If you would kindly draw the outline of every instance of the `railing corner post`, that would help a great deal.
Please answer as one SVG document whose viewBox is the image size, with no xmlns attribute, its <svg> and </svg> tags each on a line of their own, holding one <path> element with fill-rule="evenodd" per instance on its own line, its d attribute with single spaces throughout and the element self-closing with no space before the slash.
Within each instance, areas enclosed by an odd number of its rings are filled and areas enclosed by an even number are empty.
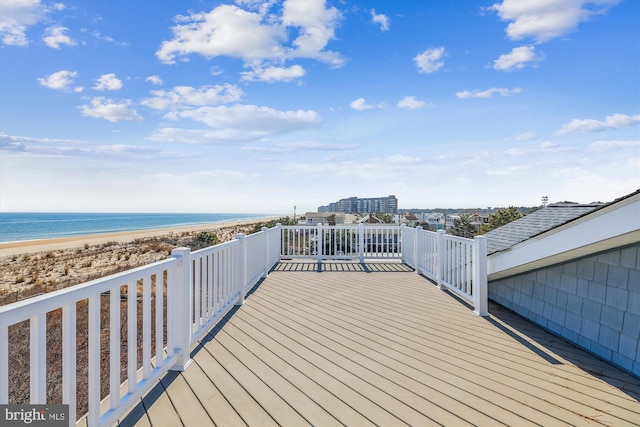
<svg viewBox="0 0 640 427">
<path fill-rule="evenodd" d="M 447 231 L 443 230 L 438 230 L 437 235 L 437 241 L 436 245 L 437 247 L 436 251 L 437 269 L 437 285 L 438 289 L 443 289 L 444 276 L 445 256 L 445 244 L 444 237 Z"/>
<path fill-rule="evenodd" d="M 483 236 L 476 236 L 474 239 L 473 264 L 473 289 L 474 311 L 478 316 L 488 316 L 488 294 L 487 271 L 487 238 Z"/>
<path fill-rule="evenodd" d="M 179 353 L 179 357 L 175 364 L 169 369 L 173 371 L 184 371 L 191 362 L 190 355 L 192 320 L 191 304 L 192 298 L 191 260 L 189 248 L 182 247 L 173 249 L 171 255 L 178 260 L 175 277 L 176 282 L 175 285 L 170 283 L 171 295 L 167 297 L 168 311 L 168 321 L 170 332 L 173 336 L 171 341 L 175 350 Z"/>
</svg>

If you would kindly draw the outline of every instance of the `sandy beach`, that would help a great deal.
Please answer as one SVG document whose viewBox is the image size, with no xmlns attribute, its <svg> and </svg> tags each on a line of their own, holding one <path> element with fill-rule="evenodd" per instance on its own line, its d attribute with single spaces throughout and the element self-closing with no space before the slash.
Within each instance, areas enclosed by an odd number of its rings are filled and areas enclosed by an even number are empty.
<svg viewBox="0 0 640 427">
<path fill-rule="evenodd" d="M 216 243 L 198 241 L 197 237 L 200 232 L 208 232 L 207 236 L 215 236 L 215 242 L 220 243 L 232 240 L 239 233 L 249 234 L 253 232 L 257 224 L 265 224 L 281 217 L 266 217 L 252 219 L 156 229 L 130 231 L 20 242 L 0 243 L 0 306 L 34 295 L 48 292 L 154 262 L 168 257 L 174 247 L 185 246 L 195 248 L 210 246 Z"/>
<path fill-rule="evenodd" d="M 87 244 L 91 246 L 103 244 L 110 242 L 124 243 L 133 241 L 137 239 L 177 234 L 196 232 L 204 230 L 209 231 L 219 230 L 235 226 L 239 226 L 264 222 L 279 218 L 277 217 L 254 218 L 253 219 L 223 222 L 218 222 L 210 224 L 201 224 L 189 226 L 161 228 L 157 229 L 139 230 L 99 234 L 58 238 L 29 241 L 0 243 L 0 257 L 11 256 L 26 254 L 37 252 L 44 252 L 65 249 L 71 249 L 83 247 Z"/>
</svg>

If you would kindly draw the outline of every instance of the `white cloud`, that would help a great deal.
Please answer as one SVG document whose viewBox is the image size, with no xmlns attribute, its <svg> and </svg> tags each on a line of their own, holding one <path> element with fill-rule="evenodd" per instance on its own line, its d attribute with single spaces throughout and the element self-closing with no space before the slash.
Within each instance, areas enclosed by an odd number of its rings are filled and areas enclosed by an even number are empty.
<svg viewBox="0 0 640 427">
<path fill-rule="evenodd" d="M 121 80 L 116 77 L 114 73 L 109 73 L 111 74 L 107 74 L 100 76 L 96 81 L 96 85 L 92 88 L 100 91 L 109 90 L 120 90 L 123 85 Z"/>
<path fill-rule="evenodd" d="M 111 43 L 115 43 L 115 39 L 109 36 L 106 36 L 97 31 L 93 31 L 92 34 L 96 39 L 109 42 Z"/>
<path fill-rule="evenodd" d="M 171 91 L 159 90 L 151 91 L 153 97 L 142 100 L 141 104 L 151 108 L 161 110 L 180 109 L 195 106 L 204 106 L 235 102 L 239 101 L 243 94 L 242 90 L 237 86 L 228 84 L 223 85 L 203 86 L 198 89 L 188 86 L 176 86 Z"/>
<path fill-rule="evenodd" d="M 278 67 L 270 66 L 264 69 L 257 67 L 251 71 L 241 73 L 242 77 L 242 80 L 249 81 L 263 81 L 267 82 L 282 81 L 290 81 L 301 77 L 305 75 L 305 71 L 304 68 L 298 65 L 294 65 L 290 67 Z"/>
<path fill-rule="evenodd" d="M 355 110 L 360 111 L 368 110 L 373 108 L 374 110 L 375 106 L 367 104 L 365 98 L 358 98 L 350 103 L 350 107 Z"/>
<path fill-rule="evenodd" d="M 169 127 L 157 129 L 147 139 L 151 141 L 189 144 L 198 145 L 208 145 L 223 144 L 231 142 L 256 140 L 262 137 L 262 134 L 246 131 L 231 129 L 189 129 Z"/>
<path fill-rule="evenodd" d="M 91 105 L 84 105 L 80 107 L 81 112 L 83 116 L 106 119 L 111 122 L 128 121 L 141 121 L 142 117 L 138 115 L 136 111 L 131 108 L 131 103 L 129 100 L 118 103 L 103 97 L 94 97 L 91 102 Z"/>
<path fill-rule="evenodd" d="M 257 140 L 267 136 L 307 129 L 317 126 L 321 122 L 321 118 L 316 112 L 311 110 L 281 111 L 266 107 L 251 105 L 236 104 L 232 106 L 202 107 L 190 110 L 174 111 L 166 114 L 165 118 L 169 120 L 189 119 L 207 125 L 213 129 L 191 130 L 176 128 L 167 128 L 161 129 L 153 134 L 150 139 L 160 141 L 169 141 L 199 144 Z"/>
<path fill-rule="evenodd" d="M 74 46 L 77 44 L 68 36 L 64 33 L 69 29 L 65 27 L 59 26 L 57 27 L 50 27 L 45 30 L 45 35 L 43 38 L 43 40 L 47 46 L 56 49 L 60 49 L 61 45 Z"/>
<path fill-rule="evenodd" d="M 84 158 L 91 159 L 98 155 L 102 161 L 106 156 L 120 160 L 127 160 L 134 161 L 144 158 L 175 157 L 177 153 L 166 153 L 154 147 L 148 147 L 136 145 L 115 144 L 107 145 L 94 145 L 87 141 L 66 139 L 38 138 L 18 136 L 11 136 L 0 132 L 0 148 L 18 153 L 23 156 L 49 158 Z"/>
<path fill-rule="evenodd" d="M 237 104 L 232 106 L 202 107 L 196 109 L 169 113 L 166 117 L 170 119 L 186 118 L 206 124 L 213 128 L 227 128 L 265 131 L 265 134 L 282 132 L 306 128 L 319 124 L 320 118 L 316 112 L 311 110 L 281 111 L 266 107 Z"/>
<path fill-rule="evenodd" d="M 356 160 L 348 160 L 307 163 L 296 163 L 287 165 L 292 172 L 302 174 L 305 176 L 332 176 L 342 178 L 340 179 L 348 178 L 368 180 L 384 180 L 396 177 L 402 177 L 412 173 L 415 168 L 422 169 L 423 162 L 422 158 L 403 155 L 392 155 L 384 157 L 360 158 Z"/>
<path fill-rule="evenodd" d="M 376 14 L 375 9 L 371 9 L 372 22 L 380 26 L 380 30 L 384 32 L 385 31 L 389 30 L 389 19 L 386 15 L 382 14 Z"/>
<path fill-rule="evenodd" d="M 521 88 L 517 87 L 512 89 L 504 88 L 494 88 L 496 87 L 482 91 L 478 90 L 470 91 L 464 90 L 466 91 L 457 92 L 456 95 L 457 97 L 462 99 L 475 98 L 485 98 L 483 99 L 491 98 L 494 94 L 498 94 L 502 96 L 508 96 L 512 94 L 516 94 L 521 92 Z"/>
<path fill-rule="evenodd" d="M 574 119 L 569 122 L 562 125 L 561 129 L 554 133 L 557 135 L 564 135 L 576 132 L 585 133 L 601 131 L 609 129 L 617 129 L 630 126 L 639 122 L 640 122 L 640 115 L 631 116 L 624 114 L 613 114 L 605 118 L 605 121 L 601 121 L 593 119 Z"/>
<path fill-rule="evenodd" d="M 415 96 L 406 96 L 398 102 L 397 105 L 400 108 L 416 109 L 424 107 L 427 104 L 423 101 L 417 100 Z"/>
<path fill-rule="evenodd" d="M 63 70 L 54 73 L 44 78 L 38 78 L 38 82 L 43 86 L 47 87 L 51 89 L 67 91 L 68 90 L 72 90 L 78 92 L 82 91 L 83 88 L 77 87 L 73 89 L 70 87 L 74 84 L 74 79 L 78 77 L 78 73 L 74 71 Z"/>
<path fill-rule="evenodd" d="M 308 58 L 328 63 L 334 66 L 340 66 L 345 63 L 340 54 L 325 49 L 329 41 L 335 38 L 335 31 L 341 15 L 335 8 L 326 8 L 324 0 L 293 1 L 285 0 L 279 13 L 268 13 L 274 2 L 260 4 L 250 1 L 241 1 L 240 4 L 252 9 L 258 9 L 258 12 L 248 11 L 234 5 L 221 5 L 206 13 L 193 13 L 187 16 L 176 16 L 177 25 L 173 27 L 173 38 L 162 43 L 156 54 L 161 61 L 167 63 L 174 63 L 178 57 L 186 61 L 189 54 L 197 54 L 210 58 L 218 56 L 228 56 L 242 59 L 246 67 L 254 70 L 244 76 L 249 79 L 270 81 L 278 79 L 290 80 L 301 75 L 302 67 L 296 66 L 287 68 L 281 66 L 284 62 L 297 58 Z"/>
<path fill-rule="evenodd" d="M 277 3 L 282 0 L 235 0 L 235 3 L 244 7 L 247 9 L 252 10 L 258 12 L 262 16 L 266 15 L 269 11 L 271 7 L 272 7 Z"/>
<path fill-rule="evenodd" d="M 298 142 L 278 143 L 274 145 L 264 146 L 247 146 L 240 148 L 244 151 L 265 154 L 289 154 L 302 151 L 326 151 L 331 152 L 353 150 L 359 148 L 360 144 L 336 144 L 324 143 L 313 141 L 305 141 L 303 142 Z"/>
<path fill-rule="evenodd" d="M 154 85 L 162 85 L 163 83 L 162 79 L 157 75 L 151 75 L 153 76 L 149 76 L 144 80 L 148 82 L 149 82 Z"/>
<path fill-rule="evenodd" d="M 443 58 L 445 51 L 445 47 L 437 47 L 439 48 L 428 49 L 423 52 L 418 54 L 413 59 L 416 63 L 419 73 L 432 73 L 439 70 L 444 64 Z"/>
<path fill-rule="evenodd" d="M 629 148 L 640 147 L 640 140 L 632 141 L 634 140 L 627 140 L 623 141 L 598 141 L 594 142 L 589 145 L 589 150 L 598 152 L 607 151 L 615 151 L 620 149 Z"/>
<path fill-rule="evenodd" d="M 520 148 L 512 148 L 505 151 L 505 154 L 509 156 L 521 156 L 531 154 L 532 150 Z"/>
<path fill-rule="evenodd" d="M 486 174 L 490 176 L 505 176 L 517 174 L 530 168 L 526 165 L 520 165 L 518 166 L 510 166 L 500 169 L 490 169 L 486 171 Z"/>
<path fill-rule="evenodd" d="M 5 0 L 0 3 L 0 36 L 3 44 L 10 45 L 24 46 L 30 43 L 26 34 L 27 28 L 36 24 L 46 16 L 47 10 L 46 6 L 40 3 L 40 0 Z"/>
<path fill-rule="evenodd" d="M 183 56 L 195 53 L 208 57 L 214 57 L 223 55 L 237 57 L 250 61 L 268 57 L 275 55 L 281 57 L 284 53 L 284 49 L 277 42 L 285 37 L 284 30 L 276 26 L 262 25 L 262 18 L 259 14 L 248 12 L 232 5 L 222 5 L 207 13 L 194 13 L 188 16 L 181 16 L 175 17 L 179 24 L 172 28 L 174 39 L 163 41 L 156 55 L 163 63 L 174 63 L 177 56 Z"/>
<path fill-rule="evenodd" d="M 67 139 L 43 138 L 38 138 L 21 136 L 9 135 L 5 133 L 0 133 L 0 149 L 4 150 L 24 152 L 31 152 L 39 150 L 32 147 L 53 146 L 60 145 L 65 146 L 75 144 L 84 144 L 86 141 Z"/>
<path fill-rule="evenodd" d="M 545 141 L 539 146 L 544 150 L 555 149 L 559 145 L 551 141 Z"/>
<path fill-rule="evenodd" d="M 338 25 L 341 16 L 336 8 L 326 8 L 325 0 L 309 0 L 305 1 L 291 0 L 285 0 L 283 7 L 282 22 L 286 27 L 298 28 L 299 35 L 292 43 L 294 49 L 286 55 L 290 58 L 301 57 L 315 59 L 329 63 L 334 66 L 340 66 L 344 65 L 344 60 L 338 53 L 324 50 L 329 41 L 335 38 L 335 30 Z"/>
<path fill-rule="evenodd" d="M 528 63 L 541 61 L 545 58 L 540 54 L 536 54 L 534 46 L 520 46 L 512 49 L 511 53 L 501 55 L 494 63 L 493 68 L 497 70 L 506 71 L 511 71 L 524 68 Z"/>
<path fill-rule="evenodd" d="M 529 141 L 534 139 L 537 138 L 537 134 L 534 132 L 524 132 L 519 134 L 514 137 L 514 140 L 519 141 Z"/>
<path fill-rule="evenodd" d="M 577 28 L 578 24 L 587 20 L 596 15 L 605 13 L 621 0 L 545 0 L 541 1 L 531 0 L 527 1 L 519 0 L 503 0 L 502 3 L 493 4 L 489 9 L 497 12 L 501 19 L 505 21 L 511 21 L 506 28 L 507 35 L 513 40 L 518 40 L 530 37 L 541 43 L 573 31 Z"/>
</svg>

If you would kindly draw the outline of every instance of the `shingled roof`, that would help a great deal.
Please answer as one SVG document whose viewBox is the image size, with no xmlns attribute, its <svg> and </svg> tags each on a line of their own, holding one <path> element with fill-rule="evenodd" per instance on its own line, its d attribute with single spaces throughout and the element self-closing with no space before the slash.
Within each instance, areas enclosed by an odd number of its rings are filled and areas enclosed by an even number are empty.
<svg viewBox="0 0 640 427">
<path fill-rule="evenodd" d="M 530 238 L 568 222 L 603 206 L 599 204 L 591 204 L 587 205 L 577 204 L 554 204 L 545 207 L 512 222 L 488 232 L 484 235 L 487 239 L 487 250 L 489 255 L 495 253 L 503 251 L 513 246 Z"/>
</svg>

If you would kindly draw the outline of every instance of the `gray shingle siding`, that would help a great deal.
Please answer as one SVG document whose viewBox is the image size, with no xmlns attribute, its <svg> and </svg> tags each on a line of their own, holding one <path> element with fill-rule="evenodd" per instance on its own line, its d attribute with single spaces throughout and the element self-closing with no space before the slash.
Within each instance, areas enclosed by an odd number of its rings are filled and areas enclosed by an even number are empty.
<svg viewBox="0 0 640 427">
<path fill-rule="evenodd" d="M 616 249 L 541 269 L 489 282 L 489 298 L 577 345 L 640 377 L 640 269 L 637 262 L 640 251 L 640 243 Z"/>
</svg>

